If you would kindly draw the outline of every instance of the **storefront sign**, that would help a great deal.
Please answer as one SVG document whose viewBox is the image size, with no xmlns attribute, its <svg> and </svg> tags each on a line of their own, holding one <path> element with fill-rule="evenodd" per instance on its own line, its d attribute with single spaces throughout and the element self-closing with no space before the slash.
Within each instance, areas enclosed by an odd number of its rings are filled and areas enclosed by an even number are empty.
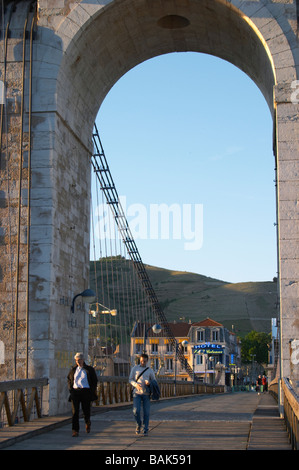
<svg viewBox="0 0 299 470">
<path fill-rule="evenodd" d="M 224 349 L 221 345 L 212 343 L 202 343 L 204 344 L 195 345 L 193 348 L 193 353 L 196 354 L 200 353 L 213 354 L 219 354 L 223 353 Z"/>
</svg>

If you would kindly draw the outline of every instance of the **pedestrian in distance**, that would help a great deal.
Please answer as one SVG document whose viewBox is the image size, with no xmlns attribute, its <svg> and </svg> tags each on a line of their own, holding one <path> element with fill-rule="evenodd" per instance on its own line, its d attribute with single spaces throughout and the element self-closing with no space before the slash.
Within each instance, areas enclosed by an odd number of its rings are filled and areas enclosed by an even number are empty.
<svg viewBox="0 0 299 470">
<path fill-rule="evenodd" d="M 82 408 L 85 424 L 86 433 L 90 432 L 91 423 L 90 418 L 91 406 L 91 402 L 97 399 L 96 391 L 97 387 L 97 378 L 96 373 L 93 367 L 86 364 L 82 353 L 77 353 L 74 357 L 76 364 L 70 371 L 67 377 L 70 395 L 69 400 L 72 404 L 72 436 L 77 437 L 79 433 L 79 419 L 80 403 Z"/>
<path fill-rule="evenodd" d="M 147 366 L 148 359 L 148 355 L 144 353 L 140 357 L 140 364 L 133 367 L 130 372 L 129 381 L 133 388 L 133 413 L 136 423 L 136 434 L 140 434 L 141 430 L 142 423 L 141 418 L 141 404 L 143 408 L 143 435 L 146 436 L 148 435 L 150 412 L 150 383 L 155 380 L 155 376 L 154 372 L 151 368 Z"/>
<path fill-rule="evenodd" d="M 256 391 L 258 394 L 259 396 L 261 391 L 262 385 L 262 380 L 261 375 L 259 375 L 256 381 Z"/>
<path fill-rule="evenodd" d="M 267 379 L 265 375 L 264 374 L 262 378 L 263 392 L 267 392 L 268 386 L 267 388 L 268 383 L 267 385 Z"/>
</svg>

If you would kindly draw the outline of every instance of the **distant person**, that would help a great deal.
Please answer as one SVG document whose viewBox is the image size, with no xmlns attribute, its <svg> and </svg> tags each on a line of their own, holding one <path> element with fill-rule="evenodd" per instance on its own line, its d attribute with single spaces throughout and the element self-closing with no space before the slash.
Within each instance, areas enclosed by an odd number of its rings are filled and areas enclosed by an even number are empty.
<svg viewBox="0 0 299 470">
<path fill-rule="evenodd" d="M 265 375 L 264 374 L 262 378 L 263 392 L 267 392 L 268 388 L 268 386 L 267 379 Z"/>
<path fill-rule="evenodd" d="M 136 424 L 136 434 L 140 434 L 142 422 L 141 421 L 141 403 L 143 407 L 143 435 L 146 436 L 148 435 L 149 424 L 150 410 L 150 385 L 151 381 L 155 381 L 155 375 L 152 369 L 147 366 L 148 358 L 148 354 L 142 354 L 140 357 L 140 364 L 133 367 L 130 374 L 129 379 L 130 384 L 134 387 L 133 392 L 133 413 L 135 418 Z"/>
<path fill-rule="evenodd" d="M 258 394 L 259 395 L 260 395 L 262 384 L 262 379 L 261 375 L 259 375 L 256 381 L 256 391 Z"/>
<path fill-rule="evenodd" d="M 91 424 L 90 418 L 91 402 L 97 399 L 96 391 L 97 385 L 97 377 L 94 368 L 88 365 L 84 361 L 84 357 L 82 353 L 77 353 L 74 357 L 76 364 L 70 371 L 67 378 L 68 380 L 68 385 L 70 393 L 70 400 L 72 404 L 72 436 L 75 437 L 79 435 L 79 417 L 80 405 L 81 403 L 87 433 L 89 433 Z"/>
</svg>

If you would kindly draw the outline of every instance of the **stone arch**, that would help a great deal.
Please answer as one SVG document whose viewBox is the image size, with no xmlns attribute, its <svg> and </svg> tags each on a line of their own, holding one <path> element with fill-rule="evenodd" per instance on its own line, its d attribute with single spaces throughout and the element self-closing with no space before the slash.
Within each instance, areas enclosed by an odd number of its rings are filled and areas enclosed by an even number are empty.
<svg viewBox="0 0 299 470">
<path fill-rule="evenodd" d="M 293 87 L 299 64 L 296 3 L 288 1 L 257 0 L 253 2 L 243 0 L 38 0 L 37 29 L 33 48 L 32 143 L 32 198 L 34 202 L 31 212 L 30 243 L 30 270 L 29 377 L 49 377 L 50 389 L 48 400 L 50 413 L 64 412 L 67 406 L 66 373 L 75 351 L 87 349 L 87 323 L 83 308 L 71 315 L 70 304 L 73 295 L 88 287 L 90 160 L 92 126 L 101 103 L 115 82 L 129 70 L 138 64 L 157 55 L 173 52 L 191 51 L 212 54 L 230 62 L 244 71 L 260 88 L 273 115 L 277 171 L 279 290 L 280 295 L 281 363 L 283 374 L 299 381 L 298 369 L 291 367 L 289 341 L 299 339 L 299 261 L 298 238 L 299 228 L 298 179 L 299 171 L 299 101 Z M 9 64 L 21 73 L 22 34 L 28 1 L 16 2 L 17 14 L 12 13 L 12 33 L 8 38 Z M 8 346 L 11 341 L 8 335 L 5 340 L 6 366 L 3 370 L 8 370 L 12 359 Z M 23 86 L 10 74 L 7 80 L 14 92 Z M 18 143 L 20 137 L 11 119 L 11 139 Z M 14 112 L 18 109 L 16 96 L 11 96 L 9 105 Z M 22 371 L 23 357 L 17 370 Z M 6 284 L 2 282 L 1 289 L 5 293 Z"/>
<path fill-rule="evenodd" d="M 57 105 L 59 112 L 73 129 L 77 125 L 70 120 L 76 115 L 76 110 L 72 109 L 73 104 L 81 102 L 86 121 L 90 127 L 104 97 L 116 81 L 131 68 L 144 61 L 158 55 L 171 52 L 195 51 L 215 55 L 230 62 L 244 71 L 260 88 L 273 114 L 274 110 L 273 87 L 284 79 L 285 68 L 291 69 L 295 80 L 294 60 L 285 35 L 278 22 L 267 8 L 259 6 L 257 17 L 251 17 L 254 11 L 243 2 L 242 10 L 223 0 L 212 0 L 200 2 L 175 2 L 175 6 L 165 5 L 158 1 L 149 2 L 141 0 L 136 8 L 136 2 L 129 0 L 109 2 L 101 9 L 89 7 L 83 1 L 75 7 L 57 28 L 57 34 L 62 39 L 64 52 L 58 77 L 57 96 Z M 167 18 L 184 18 L 187 23 L 180 27 L 167 24 Z M 82 129 L 82 141 L 86 143 L 86 128 Z M 86 88 L 87 76 L 92 84 L 92 90 Z M 281 69 L 282 53 L 285 66 Z M 69 87 L 68 80 L 73 81 Z M 279 48 L 276 41 L 279 37 Z"/>
</svg>

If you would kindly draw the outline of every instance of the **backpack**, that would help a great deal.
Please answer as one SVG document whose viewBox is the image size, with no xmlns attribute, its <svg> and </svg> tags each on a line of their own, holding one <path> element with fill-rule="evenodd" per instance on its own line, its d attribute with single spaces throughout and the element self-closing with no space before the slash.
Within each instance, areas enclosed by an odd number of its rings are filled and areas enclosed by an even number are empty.
<svg viewBox="0 0 299 470">
<path fill-rule="evenodd" d="M 155 400 L 159 400 L 160 396 L 161 395 L 159 386 L 156 380 L 152 380 L 150 384 L 150 391 L 151 399 L 157 401 Z"/>
</svg>

